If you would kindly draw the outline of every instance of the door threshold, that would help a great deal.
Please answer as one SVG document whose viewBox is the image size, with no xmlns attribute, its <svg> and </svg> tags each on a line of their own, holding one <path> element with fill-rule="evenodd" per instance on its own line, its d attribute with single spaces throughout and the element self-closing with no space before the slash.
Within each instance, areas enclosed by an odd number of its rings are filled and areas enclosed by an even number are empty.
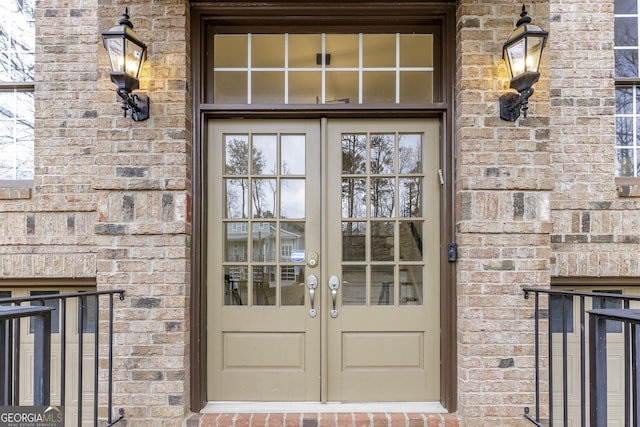
<svg viewBox="0 0 640 427">
<path fill-rule="evenodd" d="M 200 413 L 289 413 L 293 412 L 324 413 L 394 413 L 398 412 L 413 413 L 447 413 L 446 409 L 438 402 L 374 402 L 352 403 L 330 402 L 325 403 L 315 402 L 243 402 L 221 401 L 209 401 Z"/>
</svg>

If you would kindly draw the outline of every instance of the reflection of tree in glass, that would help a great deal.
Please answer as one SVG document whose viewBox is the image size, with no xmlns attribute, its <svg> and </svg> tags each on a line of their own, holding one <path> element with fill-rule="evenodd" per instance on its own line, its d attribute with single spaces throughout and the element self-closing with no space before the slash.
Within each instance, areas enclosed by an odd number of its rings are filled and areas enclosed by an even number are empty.
<svg viewBox="0 0 640 427">
<path fill-rule="evenodd" d="M 247 191 L 249 191 L 249 174 L 256 175 L 260 175 L 265 165 L 265 161 L 260 150 L 252 148 L 251 158 L 252 164 L 249 171 L 249 148 L 247 140 L 233 138 L 226 141 L 226 159 L 225 174 L 236 176 L 242 193 L 240 199 L 242 204 L 241 211 L 243 214 L 247 212 L 245 204 Z M 261 206 L 263 186 L 260 180 L 253 179 L 253 185 L 252 198 L 254 205 L 254 211 L 258 213 L 256 217 L 262 217 Z M 232 190 L 228 190 L 227 198 L 229 199 L 236 195 L 232 194 Z"/>
<path fill-rule="evenodd" d="M 402 200 L 400 200 L 401 212 L 401 216 L 406 217 L 420 216 L 421 188 L 419 184 L 419 179 L 402 179 L 401 184 L 404 191 L 400 192 Z M 406 174 L 419 174 L 422 170 L 421 165 L 419 148 L 414 147 L 399 146 L 399 170 Z"/>
<path fill-rule="evenodd" d="M 394 208 L 394 179 L 371 179 L 371 200 L 372 210 L 371 215 L 374 217 L 392 217 Z M 372 174 L 388 173 L 393 170 L 393 161 L 394 141 L 393 136 L 385 135 L 372 135 L 370 143 L 371 145 L 371 154 L 370 165 Z"/>
<path fill-rule="evenodd" d="M 348 175 L 359 174 L 364 173 L 366 162 L 366 147 L 360 135 L 352 134 L 342 134 L 342 168 L 343 174 Z M 364 181 L 357 179 L 344 179 L 342 185 L 343 204 L 346 204 L 346 217 L 351 218 L 356 217 L 356 209 L 366 203 L 366 200 L 357 200 L 356 194 L 365 194 L 363 186 Z"/>
</svg>

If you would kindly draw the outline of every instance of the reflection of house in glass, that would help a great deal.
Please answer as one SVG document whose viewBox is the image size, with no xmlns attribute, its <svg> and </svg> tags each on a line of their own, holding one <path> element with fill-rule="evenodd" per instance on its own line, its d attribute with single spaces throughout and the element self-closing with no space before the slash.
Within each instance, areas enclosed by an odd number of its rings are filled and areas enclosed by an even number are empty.
<svg viewBox="0 0 640 427">
<path fill-rule="evenodd" d="M 238 291 L 243 302 L 246 301 L 246 293 L 249 292 L 248 285 L 251 281 L 255 304 L 274 305 L 276 295 L 275 290 L 280 283 L 280 287 L 304 283 L 304 224 L 300 222 L 271 222 L 231 222 L 226 224 L 226 260 L 229 264 L 225 269 L 225 276 L 229 290 Z M 246 231 L 251 227 L 251 235 Z M 281 296 L 284 300 L 284 290 Z M 247 256 L 251 252 L 251 259 Z M 283 300 L 283 304 L 288 303 Z"/>
</svg>

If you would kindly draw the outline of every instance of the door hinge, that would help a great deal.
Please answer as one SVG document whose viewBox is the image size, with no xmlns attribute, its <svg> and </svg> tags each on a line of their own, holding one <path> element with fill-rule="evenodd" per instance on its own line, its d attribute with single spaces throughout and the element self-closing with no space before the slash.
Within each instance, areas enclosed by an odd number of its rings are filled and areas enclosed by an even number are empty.
<svg viewBox="0 0 640 427">
<path fill-rule="evenodd" d="M 442 169 L 439 169 L 438 171 L 438 175 L 440 183 L 443 187 L 445 184 L 444 178 L 443 174 Z"/>
<path fill-rule="evenodd" d="M 448 245 L 447 251 L 448 259 L 449 262 L 456 262 L 458 257 L 457 250 L 457 243 L 453 242 L 449 242 Z"/>
</svg>

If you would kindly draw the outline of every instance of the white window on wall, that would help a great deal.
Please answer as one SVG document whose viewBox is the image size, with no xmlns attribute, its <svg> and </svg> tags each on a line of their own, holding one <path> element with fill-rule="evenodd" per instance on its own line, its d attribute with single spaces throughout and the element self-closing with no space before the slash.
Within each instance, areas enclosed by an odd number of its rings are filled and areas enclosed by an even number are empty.
<svg viewBox="0 0 640 427">
<path fill-rule="evenodd" d="M 1 0 L 0 5 L 0 182 L 15 181 L 29 181 L 33 179 L 34 169 L 34 63 L 35 41 L 35 0 Z"/>
</svg>

